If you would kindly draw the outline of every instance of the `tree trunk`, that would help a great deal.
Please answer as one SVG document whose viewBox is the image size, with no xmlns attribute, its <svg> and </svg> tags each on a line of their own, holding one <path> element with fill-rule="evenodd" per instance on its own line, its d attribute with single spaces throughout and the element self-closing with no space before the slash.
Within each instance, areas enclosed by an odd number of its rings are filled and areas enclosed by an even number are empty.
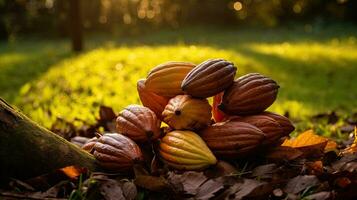
<svg viewBox="0 0 357 200">
<path fill-rule="evenodd" d="M 72 50 L 78 52 L 82 50 L 83 48 L 83 39 L 82 28 L 83 28 L 81 11 L 80 2 L 80 0 L 70 0 L 69 17 L 70 22 L 69 22 L 71 27 L 70 28 L 72 43 Z"/>
<path fill-rule="evenodd" d="M 57 169 L 72 165 L 84 167 L 88 168 L 90 170 L 95 170 L 97 166 L 95 159 L 92 155 L 82 150 L 73 144 L 46 129 L 42 127 L 11 107 L 10 105 L 0 98 L 0 177 L 1 181 L 9 177 L 20 178 L 27 178 L 47 173 Z"/>
</svg>

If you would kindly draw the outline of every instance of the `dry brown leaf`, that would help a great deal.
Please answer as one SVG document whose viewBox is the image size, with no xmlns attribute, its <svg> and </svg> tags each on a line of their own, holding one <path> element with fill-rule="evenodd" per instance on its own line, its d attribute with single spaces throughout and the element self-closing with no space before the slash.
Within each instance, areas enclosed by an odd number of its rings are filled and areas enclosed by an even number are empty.
<svg viewBox="0 0 357 200">
<path fill-rule="evenodd" d="M 289 160 L 293 160 L 298 158 L 303 155 L 303 151 L 302 153 L 300 150 L 287 146 L 278 146 L 273 149 L 267 154 L 267 158 L 270 160 L 274 161 Z"/>
<path fill-rule="evenodd" d="M 297 176 L 289 180 L 284 190 L 287 193 L 297 194 L 302 191 L 309 187 L 311 187 L 316 186 L 321 183 L 315 175 L 299 175 L 301 176 Z"/>
</svg>

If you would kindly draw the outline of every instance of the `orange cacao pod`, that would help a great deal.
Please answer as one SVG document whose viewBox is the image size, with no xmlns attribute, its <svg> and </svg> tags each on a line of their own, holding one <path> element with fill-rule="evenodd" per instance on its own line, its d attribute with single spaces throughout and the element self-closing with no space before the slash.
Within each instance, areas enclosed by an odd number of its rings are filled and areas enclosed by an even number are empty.
<svg viewBox="0 0 357 200">
<path fill-rule="evenodd" d="M 179 130 L 183 129 L 194 130 L 202 128 L 210 124 L 211 120 L 211 107 L 206 99 L 199 99 L 193 98 L 188 95 L 178 95 L 170 100 L 162 114 L 164 118 L 163 122 L 165 122 L 171 127 Z"/>
<path fill-rule="evenodd" d="M 215 95 L 229 87 L 233 83 L 237 68 L 230 62 L 226 61 L 222 59 L 212 59 L 204 62 L 198 65 L 189 72 L 183 81 L 181 87 L 183 91 L 192 96 L 202 98 L 206 98 Z"/>
<path fill-rule="evenodd" d="M 149 108 L 155 113 L 158 118 L 162 120 L 162 113 L 169 100 L 169 98 L 161 96 L 147 90 L 145 86 L 145 79 L 142 79 L 137 82 L 137 90 L 141 101 L 144 106 Z"/>
<path fill-rule="evenodd" d="M 232 86 L 227 89 L 224 93 L 222 103 L 218 106 L 221 110 L 228 114 L 235 115 L 244 115 L 257 114 L 263 111 L 271 105 L 276 99 L 279 87 L 275 81 L 265 76 L 258 73 L 250 73 L 235 80 Z"/>
<path fill-rule="evenodd" d="M 261 114 L 264 115 L 268 116 L 272 118 L 278 122 L 282 128 L 285 135 L 287 135 L 291 133 L 291 132 L 295 130 L 295 128 L 291 121 L 286 117 L 278 114 L 266 111 Z"/>
<path fill-rule="evenodd" d="M 116 127 L 118 132 L 130 138 L 135 141 L 140 142 L 145 142 L 157 139 L 161 134 L 160 126 L 162 122 L 156 117 L 155 113 L 148 108 L 142 106 L 136 105 L 130 105 L 123 109 L 119 114 L 116 120 Z"/>
<path fill-rule="evenodd" d="M 146 89 L 157 94 L 161 96 L 170 97 L 170 98 L 183 93 L 181 88 L 181 84 L 186 75 L 196 66 L 192 63 L 182 62 L 167 62 L 169 63 L 164 63 L 156 67 L 150 71 L 145 82 Z"/>
<path fill-rule="evenodd" d="M 161 140 L 159 149 L 160 155 L 164 162 L 170 166 L 176 169 L 185 170 L 200 170 L 205 168 L 216 163 L 217 161 L 215 157 L 202 139 L 196 133 L 189 131 L 179 131 L 177 130 L 167 133 Z"/>
<path fill-rule="evenodd" d="M 247 156 L 257 149 L 257 147 L 261 144 L 265 137 L 265 134 L 261 130 L 254 126 L 250 124 L 244 122 L 230 121 L 220 122 L 206 128 L 199 132 L 202 138 L 217 157 L 228 158 L 234 158 L 245 157 Z"/>
<path fill-rule="evenodd" d="M 114 171 L 123 171 L 128 170 L 132 168 L 135 162 L 138 162 L 143 160 L 142 152 L 137 144 L 129 138 L 121 134 L 115 133 L 107 133 L 100 137 L 94 146 L 94 150 L 93 155 L 97 160 L 100 166 L 104 169 Z"/>
</svg>

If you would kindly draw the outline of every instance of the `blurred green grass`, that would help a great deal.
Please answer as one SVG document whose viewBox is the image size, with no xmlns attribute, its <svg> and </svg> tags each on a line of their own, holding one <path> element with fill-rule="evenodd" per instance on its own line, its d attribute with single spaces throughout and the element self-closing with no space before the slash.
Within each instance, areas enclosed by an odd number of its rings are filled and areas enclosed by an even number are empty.
<svg viewBox="0 0 357 200">
<path fill-rule="evenodd" d="M 222 58 L 233 61 L 238 68 L 237 76 L 252 72 L 259 72 L 269 76 L 276 80 L 281 87 L 279 93 L 278 99 L 270 109 L 280 113 L 289 112 L 292 117 L 303 117 L 316 113 L 334 110 L 348 114 L 357 110 L 357 28 L 350 26 L 334 26 L 324 29 L 318 29 L 311 32 L 306 32 L 301 28 L 290 28 L 271 30 L 232 30 L 209 28 L 195 28 L 173 31 L 163 31 L 137 36 L 125 37 L 119 36 L 93 35 L 86 38 L 86 51 L 79 54 L 71 53 L 69 41 L 65 40 L 46 40 L 35 38 L 22 39 L 9 43 L 0 42 L 0 96 L 15 105 L 36 121 L 48 127 L 58 116 L 71 120 L 76 118 L 89 121 L 94 121 L 97 113 L 100 104 L 111 106 L 118 112 L 128 104 L 139 103 L 139 99 L 136 91 L 136 80 L 145 77 L 148 71 L 154 66 L 167 61 L 187 61 L 198 63 L 210 58 Z"/>
</svg>

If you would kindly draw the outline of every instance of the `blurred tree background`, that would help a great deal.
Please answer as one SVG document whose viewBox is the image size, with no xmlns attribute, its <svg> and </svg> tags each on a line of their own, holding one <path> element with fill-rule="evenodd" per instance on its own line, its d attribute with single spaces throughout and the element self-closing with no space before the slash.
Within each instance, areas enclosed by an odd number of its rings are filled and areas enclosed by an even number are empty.
<svg viewBox="0 0 357 200">
<path fill-rule="evenodd" d="M 84 28 L 86 32 L 108 32 L 116 34 L 120 33 L 131 34 L 138 34 L 149 30 L 160 29 L 164 27 L 176 28 L 191 25 L 198 25 L 245 26 L 251 26 L 274 27 L 284 25 L 290 25 L 298 22 L 303 23 L 317 23 L 322 25 L 332 21 L 357 22 L 357 2 L 352 0 L 237 0 L 159 0 L 82 0 L 80 8 Z M 61 37 L 70 35 L 70 1 L 66 0 L 0 0 L 0 39 L 8 39 L 20 34 L 29 34 L 27 33 Z M 307 24 L 306 29 L 311 28 Z"/>
</svg>

